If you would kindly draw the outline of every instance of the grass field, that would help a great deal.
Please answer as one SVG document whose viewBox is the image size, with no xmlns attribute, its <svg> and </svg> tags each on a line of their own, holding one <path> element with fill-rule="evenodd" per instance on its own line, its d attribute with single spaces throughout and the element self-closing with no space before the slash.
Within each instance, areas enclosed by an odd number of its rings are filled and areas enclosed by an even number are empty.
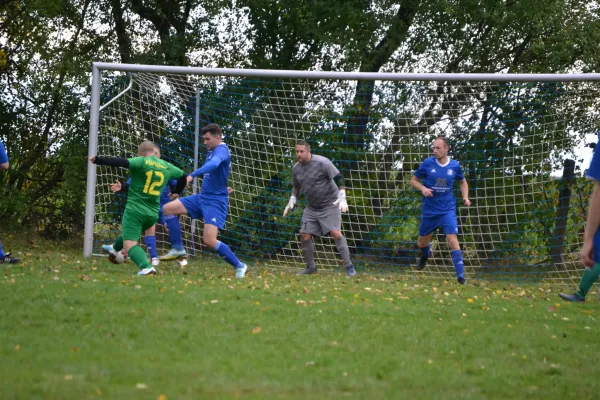
<svg viewBox="0 0 600 400">
<path fill-rule="evenodd" d="M 404 277 L 363 275 L 352 279 L 339 275 L 301 276 L 252 268 L 247 279 L 235 280 L 233 271 L 224 262 L 192 260 L 183 274 L 176 263 L 162 263 L 159 276 L 136 278 L 133 264 L 114 266 L 103 259 L 83 260 L 80 248 L 46 244 L 22 249 L 24 261 L 16 267 L 0 267 L 0 351 L 1 399 L 78 399 L 111 398 L 136 399 L 263 398 L 365 398 L 472 399 L 495 398 L 583 399 L 599 397 L 599 310 L 595 293 L 591 293 L 586 304 L 559 303 L 557 287 L 537 285 L 510 286 L 479 281 L 463 288 L 451 282 Z"/>
</svg>

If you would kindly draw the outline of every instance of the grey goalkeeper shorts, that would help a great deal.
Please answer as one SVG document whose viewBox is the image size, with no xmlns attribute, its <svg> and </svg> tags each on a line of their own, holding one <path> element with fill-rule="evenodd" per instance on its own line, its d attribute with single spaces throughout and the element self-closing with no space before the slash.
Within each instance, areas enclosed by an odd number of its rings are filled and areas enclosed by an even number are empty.
<svg viewBox="0 0 600 400">
<path fill-rule="evenodd" d="M 300 233 L 307 233 L 316 236 L 322 236 L 327 234 L 332 230 L 341 230 L 341 212 L 337 205 L 326 209 L 314 209 L 307 206 L 304 210 L 301 226 Z"/>
</svg>

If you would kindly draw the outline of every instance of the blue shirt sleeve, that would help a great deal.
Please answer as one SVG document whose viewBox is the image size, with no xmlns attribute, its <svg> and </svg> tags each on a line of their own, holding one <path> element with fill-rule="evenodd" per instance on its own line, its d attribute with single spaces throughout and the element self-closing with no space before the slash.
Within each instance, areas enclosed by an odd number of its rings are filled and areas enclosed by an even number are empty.
<svg viewBox="0 0 600 400">
<path fill-rule="evenodd" d="M 224 148 L 218 146 L 214 151 L 211 159 L 207 162 L 200 168 L 190 174 L 194 178 L 204 174 L 209 173 L 217 169 L 222 162 L 226 161 L 229 157 L 229 152 Z"/>
<path fill-rule="evenodd" d="M 596 145 L 592 159 L 592 160 L 589 167 L 587 171 L 587 177 L 594 180 L 599 181 L 600 181 L 600 153 L 599 149 L 600 145 L 600 141 Z"/>
<path fill-rule="evenodd" d="M 420 179 L 425 179 L 427 175 L 427 166 L 426 168 L 427 161 L 424 161 L 420 166 L 414 173 L 415 176 Z"/>
<path fill-rule="evenodd" d="M 455 179 L 459 181 L 462 181 L 464 178 L 464 174 L 461 166 L 459 165 L 457 165 Z"/>
<path fill-rule="evenodd" d="M 1 141 L 0 144 L 0 164 L 3 164 L 8 162 L 8 157 L 3 143 Z"/>
</svg>

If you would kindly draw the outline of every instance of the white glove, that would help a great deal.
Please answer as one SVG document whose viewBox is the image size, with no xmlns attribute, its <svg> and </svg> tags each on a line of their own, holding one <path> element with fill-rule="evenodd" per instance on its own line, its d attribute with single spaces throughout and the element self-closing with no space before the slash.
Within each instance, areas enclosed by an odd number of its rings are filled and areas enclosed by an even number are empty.
<svg viewBox="0 0 600 400">
<path fill-rule="evenodd" d="M 339 190 L 338 195 L 338 199 L 333 203 L 334 205 L 338 205 L 341 212 L 347 212 L 348 210 L 348 203 L 347 203 L 345 190 Z"/>
<path fill-rule="evenodd" d="M 289 211 L 293 209 L 296 203 L 297 199 L 293 194 L 290 198 L 288 203 L 284 211 L 283 216 L 285 216 L 287 215 Z"/>
</svg>

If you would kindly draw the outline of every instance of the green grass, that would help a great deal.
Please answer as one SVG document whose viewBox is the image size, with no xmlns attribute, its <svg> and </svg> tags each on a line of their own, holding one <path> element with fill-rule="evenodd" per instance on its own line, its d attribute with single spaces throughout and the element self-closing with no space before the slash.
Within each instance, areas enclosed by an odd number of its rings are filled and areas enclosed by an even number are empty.
<svg viewBox="0 0 600 400">
<path fill-rule="evenodd" d="M 159 277 L 136 278 L 133 264 L 114 266 L 103 259 L 83 260 L 80 249 L 47 244 L 23 249 L 24 262 L 16 267 L 0 267 L 0 352 L 1 398 L 78 399 L 109 398 L 137 399 L 263 398 L 421 398 L 425 399 L 594 398 L 598 396 L 599 335 L 598 310 L 595 293 L 591 293 L 586 304 L 559 303 L 557 287 L 537 285 L 519 286 L 478 282 L 463 289 L 452 282 L 393 277 L 359 276 L 354 279 L 332 274 L 299 277 L 292 274 L 253 268 L 242 282 L 235 279 L 233 270 L 219 260 L 191 261 L 184 275 L 174 262 L 161 264 Z"/>
</svg>

